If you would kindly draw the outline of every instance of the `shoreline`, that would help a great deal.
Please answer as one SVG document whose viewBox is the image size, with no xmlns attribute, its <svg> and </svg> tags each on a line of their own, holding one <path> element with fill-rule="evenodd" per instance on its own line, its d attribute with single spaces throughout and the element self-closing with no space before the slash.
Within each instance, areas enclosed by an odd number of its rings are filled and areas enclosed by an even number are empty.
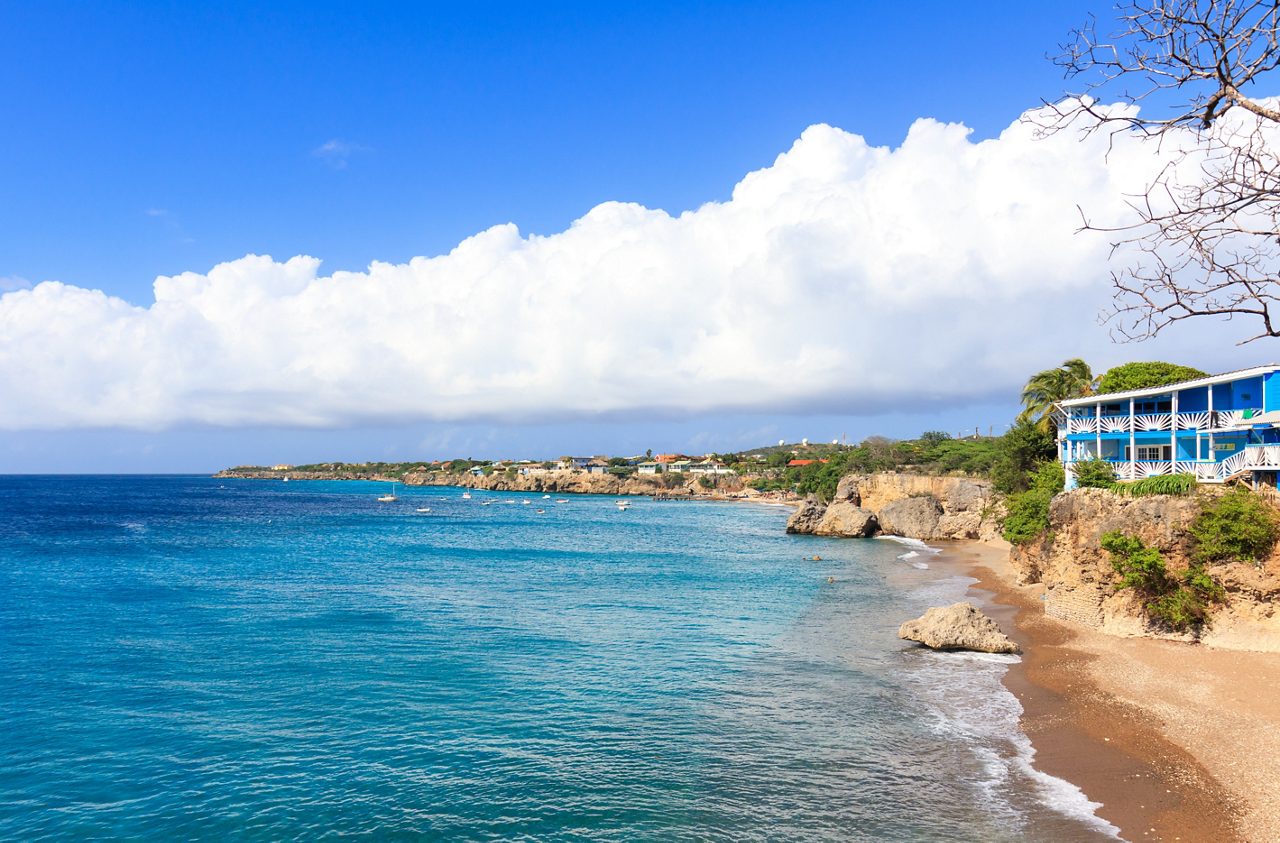
<svg viewBox="0 0 1280 843">
<path fill-rule="evenodd" d="M 1091 802 L 1101 803 L 1096 815 L 1118 827 L 1124 840 L 1212 840 L 1218 843 L 1280 839 L 1280 807 L 1267 801 L 1280 779 L 1280 702 L 1273 697 L 1280 682 L 1280 659 L 1266 653 L 1241 653 L 1148 638 L 1121 639 L 1045 616 L 1037 586 L 1017 586 L 1005 549 L 976 542 L 943 543 L 944 557 L 975 579 L 969 592 L 1023 649 L 1022 659 L 1009 667 L 1002 684 L 1022 703 L 1020 725 L 1035 749 L 1035 768 L 1076 785 Z M 1244 713 L 1234 710 L 1250 697 Z"/>
</svg>

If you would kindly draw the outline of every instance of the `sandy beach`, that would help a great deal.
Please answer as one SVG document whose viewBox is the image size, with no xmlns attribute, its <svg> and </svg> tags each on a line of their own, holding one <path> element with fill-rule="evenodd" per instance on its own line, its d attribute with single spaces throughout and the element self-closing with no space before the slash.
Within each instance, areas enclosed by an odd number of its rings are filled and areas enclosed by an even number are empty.
<svg viewBox="0 0 1280 843">
<path fill-rule="evenodd" d="M 1071 781 L 1102 806 L 1097 813 L 1120 828 L 1125 840 L 1268 842 L 1280 836 L 1280 719 L 1280 655 L 1217 650 L 1201 646 L 1152 639 L 1120 638 L 1046 617 L 1040 607 L 1040 586 L 1017 586 L 1005 550 L 971 542 L 947 545 L 948 554 L 980 581 L 972 589 L 987 610 L 1024 649 L 1023 660 L 1009 671 L 1004 683 L 1020 700 L 1024 709 L 1022 725 L 1037 750 L 1036 765 L 1045 772 Z"/>
</svg>

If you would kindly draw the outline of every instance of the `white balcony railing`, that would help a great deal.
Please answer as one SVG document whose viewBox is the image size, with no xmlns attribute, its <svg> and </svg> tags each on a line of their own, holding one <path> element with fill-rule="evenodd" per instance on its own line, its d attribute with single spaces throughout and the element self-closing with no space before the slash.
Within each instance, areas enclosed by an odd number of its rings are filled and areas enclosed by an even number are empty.
<svg viewBox="0 0 1280 843">
<path fill-rule="evenodd" d="M 1262 413 L 1261 409 L 1206 412 L 1176 413 L 1178 431 L 1207 431 L 1252 425 Z M 1086 433 L 1127 433 L 1130 428 L 1130 417 L 1126 414 L 1097 416 L 1067 417 L 1066 428 L 1068 434 Z M 1139 414 L 1133 416 L 1133 429 L 1138 432 L 1169 431 L 1173 430 L 1174 414 L 1169 413 Z"/>
</svg>

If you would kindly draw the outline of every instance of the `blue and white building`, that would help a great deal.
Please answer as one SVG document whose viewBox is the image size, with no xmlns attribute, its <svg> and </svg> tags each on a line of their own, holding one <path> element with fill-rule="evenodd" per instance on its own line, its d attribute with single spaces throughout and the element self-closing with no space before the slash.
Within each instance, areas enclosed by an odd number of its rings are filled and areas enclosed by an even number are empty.
<svg viewBox="0 0 1280 843">
<path fill-rule="evenodd" d="M 1154 388 L 1090 396 L 1061 402 L 1058 406 L 1058 451 L 1067 473 L 1067 488 L 1074 487 L 1073 464 L 1098 457 L 1111 463 L 1119 480 L 1180 473 L 1193 474 L 1200 483 L 1222 483 L 1235 478 L 1274 486 L 1280 466 L 1280 365 L 1267 365 Z"/>
</svg>

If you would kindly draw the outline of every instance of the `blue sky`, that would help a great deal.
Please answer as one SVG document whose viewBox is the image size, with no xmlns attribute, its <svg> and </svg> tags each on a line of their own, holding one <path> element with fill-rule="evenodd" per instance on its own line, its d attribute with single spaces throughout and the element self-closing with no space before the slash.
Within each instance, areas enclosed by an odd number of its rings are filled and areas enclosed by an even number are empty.
<svg viewBox="0 0 1280 843">
<path fill-rule="evenodd" d="M 8 124 L 0 136 L 0 279 L 10 289 L 53 279 L 149 307 L 155 276 L 199 272 L 248 254 L 319 257 L 325 273 L 446 253 L 474 233 L 510 221 L 525 235 L 560 233 L 597 204 L 618 199 L 675 214 L 726 199 L 746 173 L 771 165 L 810 125 L 825 123 L 863 136 L 870 145 L 897 146 L 918 117 L 966 124 L 974 141 L 992 137 L 1066 83 L 1044 56 L 1098 4 L 683 3 L 381 4 L 275 3 L 263 8 L 177 3 L 0 4 L 0 108 Z M 86 423 L 66 431 L 42 423 L 4 434 L 0 471 L 199 471 L 239 462 L 617 451 L 737 448 L 782 437 L 913 435 L 923 429 L 1001 425 L 1012 414 L 1016 397 L 974 382 L 970 400 L 953 396 L 884 414 L 884 406 L 800 404 L 557 418 L 395 418 L 315 425 L 181 422 L 160 427 Z M 1049 365 L 1080 350 L 1063 346 L 1026 365 Z"/>
</svg>

